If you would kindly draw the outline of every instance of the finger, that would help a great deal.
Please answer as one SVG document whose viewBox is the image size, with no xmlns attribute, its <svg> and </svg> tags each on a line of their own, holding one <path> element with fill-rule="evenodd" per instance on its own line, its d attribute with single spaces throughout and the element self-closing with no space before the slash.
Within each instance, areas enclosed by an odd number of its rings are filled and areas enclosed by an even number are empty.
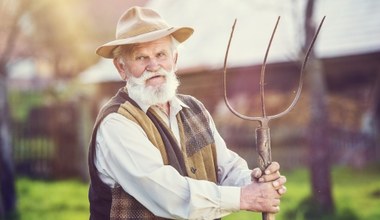
<svg viewBox="0 0 380 220">
<path fill-rule="evenodd" d="M 273 213 L 278 213 L 280 210 L 280 206 L 273 206 L 270 212 Z"/>
<path fill-rule="evenodd" d="M 280 206 L 280 204 L 281 200 L 279 199 L 274 199 L 272 203 L 273 206 Z"/>
<path fill-rule="evenodd" d="M 259 182 L 268 182 L 276 180 L 280 178 L 281 176 L 279 172 L 277 170 L 277 172 L 269 174 L 264 175 L 260 177 Z"/>
<path fill-rule="evenodd" d="M 287 190 L 286 186 L 283 186 L 277 190 L 278 194 L 282 196 L 283 195 L 285 194 Z"/>
<path fill-rule="evenodd" d="M 261 177 L 262 173 L 260 169 L 258 168 L 256 168 L 252 170 L 251 174 L 251 178 L 252 180 L 257 179 L 259 179 Z"/>
<path fill-rule="evenodd" d="M 274 173 L 278 171 L 279 171 L 280 167 L 279 163 L 274 161 L 275 162 L 271 162 L 271 164 L 266 168 L 265 173 L 265 174 L 269 174 Z"/>
<path fill-rule="evenodd" d="M 278 189 L 282 187 L 286 182 L 286 177 L 284 176 L 279 176 L 281 177 L 276 180 L 272 182 L 273 187 L 276 189 Z"/>
<path fill-rule="evenodd" d="M 273 201 L 271 209 L 270 207 L 270 212 L 273 213 L 278 213 L 280 210 L 280 199 L 276 199 L 274 200 Z"/>
</svg>

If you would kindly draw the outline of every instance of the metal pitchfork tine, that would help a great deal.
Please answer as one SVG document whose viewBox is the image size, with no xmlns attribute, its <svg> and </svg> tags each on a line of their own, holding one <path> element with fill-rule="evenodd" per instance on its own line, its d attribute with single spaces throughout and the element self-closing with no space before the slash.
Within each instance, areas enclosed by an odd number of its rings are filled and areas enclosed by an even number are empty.
<svg viewBox="0 0 380 220">
<path fill-rule="evenodd" d="M 226 80 L 227 66 L 227 59 L 231 42 L 237 19 L 235 19 L 230 36 L 228 43 L 224 61 L 224 73 L 223 82 L 224 96 L 224 100 L 229 110 L 238 117 L 244 120 L 254 121 L 258 121 L 259 125 L 256 129 L 256 146 L 259 157 L 259 168 L 263 171 L 269 166 L 272 161 L 271 155 L 270 134 L 270 130 L 268 125 L 270 120 L 281 117 L 288 113 L 293 109 L 297 102 L 300 96 L 303 84 L 304 73 L 305 67 L 309 57 L 311 51 L 325 19 L 325 15 L 320 23 L 318 28 L 310 44 L 306 54 L 301 67 L 298 88 L 295 97 L 289 107 L 282 112 L 274 115 L 267 115 L 266 112 L 265 106 L 264 87 L 265 71 L 268 54 L 272 43 L 273 38 L 277 28 L 281 16 L 279 16 L 276 23 L 269 42 L 263 62 L 261 70 L 260 85 L 261 108 L 262 112 L 262 116 L 247 116 L 240 113 L 233 108 L 229 102 L 227 96 Z M 272 213 L 262 213 L 262 220 L 275 220 L 275 215 Z"/>
</svg>

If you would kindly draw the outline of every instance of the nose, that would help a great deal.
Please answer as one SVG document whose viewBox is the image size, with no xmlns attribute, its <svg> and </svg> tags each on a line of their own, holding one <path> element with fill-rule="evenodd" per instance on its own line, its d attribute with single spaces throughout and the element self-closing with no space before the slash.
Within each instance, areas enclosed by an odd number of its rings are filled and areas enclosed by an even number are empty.
<svg viewBox="0 0 380 220">
<path fill-rule="evenodd" d="M 156 59 L 155 58 L 151 58 L 149 61 L 149 62 L 146 67 L 146 70 L 151 72 L 155 72 L 159 70 L 161 66 L 160 67 L 160 62 Z"/>
</svg>

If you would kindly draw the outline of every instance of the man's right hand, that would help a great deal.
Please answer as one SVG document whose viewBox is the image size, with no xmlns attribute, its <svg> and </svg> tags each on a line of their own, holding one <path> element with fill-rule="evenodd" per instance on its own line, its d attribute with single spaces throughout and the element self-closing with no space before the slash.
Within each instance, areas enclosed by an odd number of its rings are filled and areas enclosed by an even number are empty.
<svg viewBox="0 0 380 220">
<path fill-rule="evenodd" d="M 264 212 L 275 213 L 279 212 L 280 208 L 280 199 L 282 195 L 286 192 L 286 187 L 283 185 L 286 183 L 286 179 L 284 176 L 280 176 L 279 178 L 273 181 L 265 182 L 252 181 L 250 184 L 243 187 L 241 189 L 240 209 L 245 210 L 259 212 Z"/>
</svg>

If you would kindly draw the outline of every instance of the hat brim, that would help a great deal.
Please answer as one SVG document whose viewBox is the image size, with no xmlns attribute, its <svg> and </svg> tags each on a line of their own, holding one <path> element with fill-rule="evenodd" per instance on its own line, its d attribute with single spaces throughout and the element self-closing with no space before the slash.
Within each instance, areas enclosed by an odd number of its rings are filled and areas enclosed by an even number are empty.
<svg viewBox="0 0 380 220">
<path fill-rule="evenodd" d="M 169 28 L 155 31 L 136 36 L 123 39 L 120 39 L 109 42 L 101 46 L 96 49 L 96 53 L 100 56 L 104 57 L 105 58 L 113 58 L 113 50 L 118 46 L 131 44 L 142 43 L 156 40 L 166 36 L 171 35 L 180 43 L 184 42 L 186 40 L 192 35 L 194 31 L 192 28 L 188 27 L 171 27 Z"/>
</svg>

